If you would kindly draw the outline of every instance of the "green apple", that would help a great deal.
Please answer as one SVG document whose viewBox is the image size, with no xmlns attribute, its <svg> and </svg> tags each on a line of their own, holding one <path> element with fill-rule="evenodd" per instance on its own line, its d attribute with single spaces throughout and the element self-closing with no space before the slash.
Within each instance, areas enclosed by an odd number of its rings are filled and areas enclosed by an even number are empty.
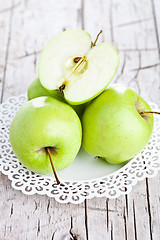
<svg viewBox="0 0 160 240">
<path fill-rule="evenodd" d="M 29 87 L 27 93 L 28 97 L 28 101 L 29 100 L 39 97 L 44 96 L 51 96 L 64 102 L 65 102 L 64 98 L 60 93 L 58 90 L 49 91 L 43 87 L 39 80 L 38 76 L 37 78 L 34 79 L 31 83 Z"/>
<path fill-rule="evenodd" d="M 57 90 L 50 91 L 44 88 L 37 77 L 37 78 L 34 79 L 30 85 L 27 92 L 28 97 L 28 101 L 29 100 L 39 97 L 44 96 L 51 96 L 63 102 L 65 102 L 67 103 L 64 98 L 62 94 Z M 69 105 L 73 108 L 80 118 L 81 118 L 85 109 L 87 105 L 87 103 L 83 103 L 85 104 L 77 105 Z"/>
<path fill-rule="evenodd" d="M 98 35 L 94 43 L 91 41 L 91 37 L 86 31 L 79 29 L 71 29 L 73 30 L 68 30 L 61 33 L 50 41 L 46 46 L 42 52 L 40 56 L 38 71 L 38 75 L 41 83 L 46 89 L 51 90 L 59 89 L 63 93 L 66 100 L 71 104 L 76 105 L 81 104 L 87 102 L 100 94 L 108 85 L 114 76 L 117 70 L 119 63 L 119 58 L 118 54 L 116 50 L 113 46 L 108 43 L 103 42 L 97 45 L 95 44 L 101 31 Z"/>
<path fill-rule="evenodd" d="M 70 165 L 75 158 L 80 148 L 81 144 L 81 137 L 82 133 L 80 120 L 75 112 L 69 105 L 51 97 L 40 97 L 29 101 L 23 105 L 16 115 L 11 124 L 10 129 L 10 139 L 11 145 L 15 154 L 21 163 L 29 169 L 35 172 L 42 174 L 52 174 L 53 165 L 56 171 L 60 171 Z"/>
<path fill-rule="evenodd" d="M 122 85 L 117 85 L 111 88 L 110 88 L 105 91 L 98 97 L 91 102 L 86 109 L 83 115 L 82 121 L 83 131 L 83 146 L 88 153 L 95 156 L 99 156 L 105 158 L 109 162 L 113 164 L 120 163 L 128 160 L 132 158 L 142 150 L 146 145 L 150 139 L 153 127 L 153 116 L 150 112 L 150 108 L 148 104 L 134 91 Z"/>
</svg>

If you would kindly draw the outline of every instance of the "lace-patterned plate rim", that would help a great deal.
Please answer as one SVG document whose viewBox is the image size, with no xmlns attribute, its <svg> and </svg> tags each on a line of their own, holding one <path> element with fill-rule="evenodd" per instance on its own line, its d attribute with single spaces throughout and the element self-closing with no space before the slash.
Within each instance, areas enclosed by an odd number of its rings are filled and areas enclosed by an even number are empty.
<svg viewBox="0 0 160 240">
<path fill-rule="evenodd" d="M 83 181 L 63 180 L 60 186 L 56 184 L 53 177 L 40 175 L 32 172 L 28 170 L 20 164 L 18 160 L 14 160 L 13 164 L 9 165 L 9 161 L 5 161 L 5 158 L 2 153 L 2 159 L 4 162 L 0 162 L 0 171 L 4 174 L 8 176 L 12 183 L 12 187 L 18 190 L 21 190 L 24 194 L 31 195 L 37 193 L 41 195 L 47 194 L 50 197 L 54 197 L 58 202 L 65 203 L 71 202 L 72 203 L 77 204 L 82 202 L 86 199 L 90 199 L 94 197 L 101 197 L 116 198 L 121 195 L 129 193 L 134 185 L 138 182 L 146 178 L 146 177 L 151 178 L 155 176 L 160 169 L 160 156 L 154 155 L 153 151 L 156 155 L 158 150 L 160 150 L 160 135 L 157 130 L 158 128 L 160 131 L 160 122 L 159 118 L 155 116 L 155 124 L 154 129 L 150 143 L 145 149 L 134 158 L 121 168 L 113 173 L 109 174 L 109 175 Z M 3 117 L 7 120 L 4 125 L 1 129 L 8 128 L 8 126 L 16 112 L 27 100 L 26 94 L 21 94 L 23 95 L 10 97 L 9 99 L 0 105 L 0 122 L 3 122 Z M 7 151 L 10 148 L 6 133 L 6 137 L 2 140 L 6 141 Z M 158 106 L 154 103 L 150 103 L 152 109 L 158 110 Z M 152 158 L 152 160 L 148 160 L 142 159 L 142 155 L 146 155 L 148 159 Z M 0 142 L 0 147 L 6 144 Z M 29 180 L 26 180 L 28 176 Z M 33 185 L 33 179 L 35 182 Z M 17 167 L 14 166 L 16 163 Z"/>
</svg>

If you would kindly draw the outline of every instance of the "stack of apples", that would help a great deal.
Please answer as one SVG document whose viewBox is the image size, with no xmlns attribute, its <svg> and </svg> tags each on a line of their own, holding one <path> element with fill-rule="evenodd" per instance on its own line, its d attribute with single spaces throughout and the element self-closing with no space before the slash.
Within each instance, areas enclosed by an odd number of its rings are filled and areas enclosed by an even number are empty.
<svg viewBox="0 0 160 240">
<path fill-rule="evenodd" d="M 97 35 L 96 41 L 92 43 L 90 35 L 86 31 L 78 29 L 72 29 L 61 33 L 50 41 L 43 50 L 40 56 L 38 71 L 38 76 L 31 84 L 28 89 L 28 102 L 23 105 L 16 115 L 11 124 L 10 131 L 10 141 L 14 152 L 22 164 L 31 170 L 41 174 L 50 174 L 54 172 L 57 182 L 59 182 L 56 172 L 61 170 L 69 166 L 75 158 L 82 144 L 85 150 L 91 155 L 101 157 L 111 164 L 120 163 L 131 159 L 143 149 L 150 139 L 153 127 L 153 119 L 152 112 L 149 105 L 134 91 L 122 85 L 114 85 L 113 87 L 107 88 L 116 73 L 119 63 L 119 57 L 115 48 L 111 45 L 104 42 L 97 44 L 97 40 L 101 32 Z"/>
</svg>

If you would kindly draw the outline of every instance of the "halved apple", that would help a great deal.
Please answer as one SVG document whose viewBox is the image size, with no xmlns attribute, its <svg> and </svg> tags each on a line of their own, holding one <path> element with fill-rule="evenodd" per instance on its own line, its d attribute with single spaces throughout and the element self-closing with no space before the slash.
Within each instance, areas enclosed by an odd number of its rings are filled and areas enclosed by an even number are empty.
<svg viewBox="0 0 160 240">
<path fill-rule="evenodd" d="M 41 54 L 39 64 L 39 78 L 41 83 L 46 89 L 51 90 L 59 89 L 63 93 L 66 100 L 71 104 L 75 105 L 84 103 L 92 99 L 100 94 L 108 85 L 114 76 L 117 70 L 119 63 L 119 58 L 118 54 L 116 50 L 113 46 L 108 43 L 101 43 L 96 45 L 97 38 L 94 44 L 91 40 L 91 36 L 85 31 L 80 29 L 72 29 L 61 33 L 51 40 L 44 49 Z"/>
</svg>

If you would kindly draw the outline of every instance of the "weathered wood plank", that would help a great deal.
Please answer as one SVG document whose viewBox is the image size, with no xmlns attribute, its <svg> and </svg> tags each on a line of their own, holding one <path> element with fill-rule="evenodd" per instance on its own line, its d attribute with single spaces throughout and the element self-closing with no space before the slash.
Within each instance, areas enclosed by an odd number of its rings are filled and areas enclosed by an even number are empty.
<svg viewBox="0 0 160 240">
<path fill-rule="evenodd" d="M 86 207 L 85 206 L 85 202 L 81 204 L 79 204 L 75 206 L 71 204 L 69 204 L 70 210 L 70 221 L 71 223 L 69 232 L 70 234 L 71 239 L 76 240 L 88 240 L 87 235 L 88 237 L 87 225 L 86 210 L 85 212 Z"/>
<path fill-rule="evenodd" d="M 87 200 L 85 205 L 86 209 L 86 221 L 88 233 L 88 239 L 91 240 L 104 239 L 108 239 L 107 236 L 107 213 L 106 202 L 106 198 L 93 198 L 95 199 Z"/>
<path fill-rule="evenodd" d="M 115 44 L 118 49 L 139 49 L 144 48 L 148 49 L 153 48 L 157 48 L 157 44 L 156 35 L 154 29 L 154 23 L 152 15 L 151 2 L 148 0 L 137 1 L 137 0 L 130 1 L 126 0 L 122 1 L 115 0 L 114 2 L 113 0 L 113 20 L 114 32 Z"/>
<path fill-rule="evenodd" d="M 150 230 L 152 233 L 152 238 L 154 239 L 158 239 L 160 235 L 160 208 L 159 210 L 160 203 L 160 192 L 159 188 L 160 184 L 160 177 L 158 174 L 155 178 L 151 179 L 147 179 L 146 181 L 147 195 L 148 203 L 150 214 L 149 213 Z"/>
<path fill-rule="evenodd" d="M 135 236 L 135 239 L 151 239 L 150 225 L 149 216 L 149 212 L 147 199 L 147 195 L 145 185 L 145 181 L 144 181 L 137 183 L 136 187 L 134 187 L 132 192 L 129 194 L 128 199 L 128 205 L 127 224 L 127 231 L 129 239 L 132 239 L 132 236 Z"/>
<path fill-rule="evenodd" d="M 69 240 L 74 237 L 80 240 L 86 240 L 85 223 L 85 212 L 84 203 L 79 205 L 65 204 L 60 204 L 56 202 L 53 198 L 49 198 L 46 196 L 35 195 L 31 196 L 27 196 L 18 191 L 15 190 L 11 187 L 10 182 L 4 175 L 0 174 L 1 179 L 0 184 L 1 213 L 3 217 L 0 220 L 0 226 L 1 231 L 0 235 L 0 239 L 15 239 L 19 240 L 24 239 L 45 239 L 43 240 L 54 239 L 59 240 L 64 239 Z"/>
<path fill-rule="evenodd" d="M 4 2 L 4 1 L 1 0 L 0 3 L 0 42 L 1 49 L 0 54 L 0 99 L 2 102 L 2 93 L 4 86 L 5 77 L 7 64 L 8 58 L 8 51 L 10 43 L 11 26 L 13 9 L 14 7 L 12 1 L 9 0 Z"/>
<path fill-rule="evenodd" d="M 153 16 L 155 27 L 155 31 L 157 40 L 157 44 L 159 51 L 159 58 L 160 56 L 160 1 L 156 0 L 152 0 L 151 3 L 152 1 L 152 6 Z"/>
<path fill-rule="evenodd" d="M 84 15 L 83 13 L 84 21 L 84 29 L 90 33 L 93 41 L 97 38 L 96 37 L 100 30 L 103 30 L 103 32 L 99 38 L 99 42 L 104 41 L 104 40 L 111 43 L 112 39 L 111 38 L 111 28 L 110 17 L 111 19 L 110 12 L 110 1 L 108 1 L 100 0 L 102 1 L 96 0 L 92 1 L 84 1 Z"/>
<path fill-rule="evenodd" d="M 108 211 L 108 237 L 110 240 L 115 239 L 130 239 L 128 235 L 127 228 L 127 209 L 126 205 L 125 198 L 124 196 L 120 196 L 120 197 L 114 200 L 109 200 L 107 201 L 108 207 L 107 205 Z"/>
<path fill-rule="evenodd" d="M 27 196 L 18 191 L 14 190 L 10 185 L 10 181 L 6 177 L 2 175 L 0 185 L 1 207 L 1 213 L 3 217 L 0 220 L 1 231 L 0 235 L 0 239 L 15 239 L 19 240 L 24 239 L 42 239 L 46 240 L 51 239 L 54 235 L 55 239 L 67 239 L 69 240 L 71 236 L 69 231 L 71 227 L 71 221 L 70 219 L 72 215 L 69 204 L 59 204 L 53 199 L 46 196 L 41 196 L 35 195 L 31 196 Z M 81 214 L 84 212 L 82 207 L 81 209 Z M 82 215 L 81 221 L 84 217 Z"/>
</svg>

